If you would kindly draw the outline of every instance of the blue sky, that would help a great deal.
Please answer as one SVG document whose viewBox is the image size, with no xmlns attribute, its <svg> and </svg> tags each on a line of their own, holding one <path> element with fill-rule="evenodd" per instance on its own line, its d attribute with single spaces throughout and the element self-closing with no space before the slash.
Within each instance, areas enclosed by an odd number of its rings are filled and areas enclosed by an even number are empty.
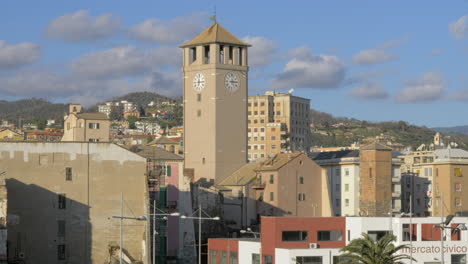
<svg viewBox="0 0 468 264">
<path fill-rule="evenodd" d="M 40 1 L 3 1 L 0 10 L 0 99 L 10 100 L 33 97 L 45 98 L 55 102 L 78 102 L 90 104 L 134 91 L 152 91 L 167 95 L 181 95 L 180 51 L 178 45 L 191 38 L 211 24 L 209 17 L 217 5 L 218 22 L 239 37 L 253 45 L 249 52 L 250 69 L 249 94 L 262 93 L 267 90 L 287 91 L 293 87 L 295 95 L 311 98 L 311 108 L 339 116 L 352 117 L 369 121 L 404 120 L 418 125 L 435 126 L 467 125 L 468 108 L 468 0 L 430 1 L 245 1 L 200 0 L 196 1 L 104 1 L 60 1 L 56 0 Z"/>
</svg>

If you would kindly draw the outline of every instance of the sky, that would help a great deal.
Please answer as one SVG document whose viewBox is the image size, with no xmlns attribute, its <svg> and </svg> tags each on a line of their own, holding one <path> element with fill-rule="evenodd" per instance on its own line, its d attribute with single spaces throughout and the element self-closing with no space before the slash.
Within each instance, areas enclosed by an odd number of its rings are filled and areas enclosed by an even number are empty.
<svg viewBox="0 0 468 264">
<path fill-rule="evenodd" d="M 429 127 L 442 126 L 468 125 L 468 0 L 419 0 L 409 1 L 323 0 L 265 1 L 185 0 L 161 1 L 151 0 L 125 1 L 121 0 L 79 1 L 48 0 L 44 1 L 4 0 L 0 6 L 0 100 L 12 100 L 35 97 L 63 103 L 76 102 L 89 105 L 131 92 L 148 91 L 170 96 L 182 95 L 181 52 L 179 45 L 197 35 L 212 23 L 209 19 L 216 5 L 217 21 L 235 35 L 253 46 L 249 50 L 249 94 L 261 94 L 269 90 L 284 92 L 294 89 L 293 94 L 311 99 L 311 108 L 339 116 L 371 121 L 404 121 Z"/>
</svg>

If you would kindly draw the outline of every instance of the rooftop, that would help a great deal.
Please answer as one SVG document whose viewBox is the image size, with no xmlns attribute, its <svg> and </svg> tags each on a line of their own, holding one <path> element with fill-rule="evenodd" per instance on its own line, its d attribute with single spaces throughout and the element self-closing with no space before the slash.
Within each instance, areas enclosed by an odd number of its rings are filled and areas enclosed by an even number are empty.
<svg viewBox="0 0 468 264">
<path fill-rule="evenodd" d="M 104 113 L 80 113 L 76 114 L 79 119 L 92 120 L 108 120 L 108 118 L 106 114 Z"/>
<path fill-rule="evenodd" d="M 180 156 L 171 152 L 169 152 L 161 148 L 155 146 L 141 145 L 136 145 L 127 147 L 125 147 L 129 150 L 143 157 L 148 159 L 159 160 L 183 160 L 183 157 Z"/>
<path fill-rule="evenodd" d="M 389 151 L 393 150 L 391 148 L 379 143 L 375 142 L 372 143 L 364 146 L 363 146 L 359 149 L 364 150 L 378 150 L 385 151 Z"/>
<path fill-rule="evenodd" d="M 217 43 L 221 43 L 232 44 L 242 46 L 251 46 L 251 45 L 242 41 L 231 33 L 226 29 L 218 23 L 214 23 L 197 36 L 191 40 L 181 45 L 180 47 L 185 47 L 194 46 L 202 44 Z"/>
</svg>

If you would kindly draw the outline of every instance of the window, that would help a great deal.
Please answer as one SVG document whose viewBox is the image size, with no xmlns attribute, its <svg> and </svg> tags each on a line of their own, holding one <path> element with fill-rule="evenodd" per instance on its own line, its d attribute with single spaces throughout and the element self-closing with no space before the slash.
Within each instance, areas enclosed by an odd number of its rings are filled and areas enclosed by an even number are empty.
<svg viewBox="0 0 468 264">
<path fill-rule="evenodd" d="M 260 132 L 265 132 L 265 128 L 261 127 L 263 128 L 260 128 Z"/>
<path fill-rule="evenodd" d="M 339 207 L 340 205 L 340 199 L 337 198 L 335 201 L 335 206 Z"/>
<path fill-rule="evenodd" d="M 60 260 L 65 260 L 66 258 L 66 248 L 64 244 L 59 244 L 61 245 L 57 245 L 57 259 Z"/>
<path fill-rule="evenodd" d="M 340 174 L 340 168 L 336 168 L 335 170 L 335 174 L 336 176 L 340 176 L 341 172 Z"/>
<path fill-rule="evenodd" d="M 203 156 L 202 160 L 202 164 L 205 164 L 205 158 Z"/>
<path fill-rule="evenodd" d="M 89 129 L 100 129 L 100 123 L 89 123 L 88 125 Z"/>
<path fill-rule="evenodd" d="M 455 191 L 457 192 L 461 192 L 462 188 L 462 187 L 461 183 L 455 183 Z"/>
<path fill-rule="evenodd" d="M 190 58 L 190 64 L 196 61 L 197 56 L 196 51 L 196 47 L 192 47 L 194 48 L 190 48 L 189 54 Z"/>
<path fill-rule="evenodd" d="M 201 110 L 197 110 L 197 116 L 200 117 L 201 115 Z"/>
<path fill-rule="evenodd" d="M 318 241 L 342 241 L 342 231 L 340 230 L 333 230 L 329 231 L 318 231 Z"/>
<path fill-rule="evenodd" d="M 270 192 L 270 201 L 274 201 L 274 192 Z"/>
<path fill-rule="evenodd" d="M 238 259 L 237 252 L 235 252 L 231 251 L 230 254 L 230 260 L 229 264 L 238 264 Z"/>
<path fill-rule="evenodd" d="M 305 177 L 301 176 L 299 178 L 299 184 L 304 184 L 304 178 Z"/>
<path fill-rule="evenodd" d="M 99 142 L 99 139 L 91 138 L 90 137 L 89 142 Z"/>
<path fill-rule="evenodd" d="M 201 102 L 202 97 L 201 93 L 198 93 L 197 96 L 197 101 L 200 102 Z"/>
<path fill-rule="evenodd" d="M 254 111 L 254 115 L 258 115 L 258 111 Z"/>
<path fill-rule="evenodd" d="M 204 64 L 209 64 L 210 62 L 210 46 L 208 45 L 206 46 L 204 46 Z"/>
<path fill-rule="evenodd" d="M 260 264 L 260 255 L 255 253 L 253 253 L 252 256 L 252 264 Z"/>
<path fill-rule="evenodd" d="M 210 250 L 210 263 L 212 264 L 216 264 L 217 262 L 217 251 L 215 250 Z"/>
<path fill-rule="evenodd" d="M 282 231 L 282 241 L 288 241 L 286 242 L 297 241 L 308 241 L 308 232 L 306 231 Z"/>
<path fill-rule="evenodd" d="M 272 146 L 271 144 L 271 149 L 276 149 L 276 145 L 274 143 Z"/>
<path fill-rule="evenodd" d="M 265 114 L 265 111 L 260 111 L 260 114 L 263 115 Z"/>
<path fill-rule="evenodd" d="M 461 202 L 461 198 L 455 198 L 455 206 L 457 207 L 461 207 L 462 203 Z"/>
<path fill-rule="evenodd" d="M 321 264 L 323 263 L 322 258 L 321 256 L 299 256 L 297 257 L 296 258 L 296 262 L 294 263 L 301 264 Z"/>
<path fill-rule="evenodd" d="M 239 56 L 238 60 L 238 64 L 241 65 L 243 64 L 242 55 L 243 57 L 243 50 L 240 46 L 238 49 L 238 56 Z"/>
<path fill-rule="evenodd" d="M 455 168 L 454 171 L 454 175 L 458 177 L 462 177 L 463 175 L 462 176 L 462 172 L 461 168 Z"/>
<path fill-rule="evenodd" d="M 226 251 L 220 251 L 220 264 L 227 264 L 227 256 Z"/>
<path fill-rule="evenodd" d="M 276 137 L 275 136 L 271 136 L 271 140 L 276 140 Z"/>
<path fill-rule="evenodd" d="M 411 224 L 403 224 L 403 241 L 411 241 L 409 240 L 416 241 L 417 239 L 417 229 L 416 224 L 412 224 L 412 226 L 409 225 Z"/>
<path fill-rule="evenodd" d="M 344 186 L 344 190 L 345 192 L 349 192 L 349 184 L 345 184 Z"/>
<path fill-rule="evenodd" d="M 224 46 L 222 45 L 220 45 L 219 50 L 219 62 L 220 64 L 224 64 Z"/>
<path fill-rule="evenodd" d="M 282 112 L 278 111 L 277 110 L 276 115 L 281 115 L 281 113 Z"/>
<path fill-rule="evenodd" d="M 233 57 L 233 47 L 231 46 L 229 46 L 229 59 L 230 63 L 232 63 Z"/>
<path fill-rule="evenodd" d="M 261 118 L 260 123 L 264 123 L 264 120 L 262 119 Z"/>
<path fill-rule="evenodd" d="M 369 168 L 369 178 L 372 178 L 372 168 Z"/>
<path fill-rule="evenodd" d="M 64 194 L 58 194 L 58 209 L 66 209 L 66 195 Z"/>
<path fill-rule="evenodd" d="M 300 201 L 304 201 L 305 199 L 305 193 L 298 193 L 298 200 Z"/>
<path fill-rule="evenodd" d="M 67 167 L 66 170 L 66 181 L 72 181 L 72 169 L 71 167 Z"/>
<path fill-rule="evenodd" d="M 264 262 L 262 263 L 267 264 L 273 264 L 273 260 L 272 255 L 265 255 L 264 258 Z"/>
<path fill-rule="evenodd" d="M 432 175 L 432 168 L 426 168 L 424 169 L 425 175 L 426 176 L 431 177 Z"/>
<path fill-rule="evenodd" d="M 65 237 L 66 228 L 65 227 L 65 220 L 58 220 L 57 223 L 57 228 L 58 226 L 57 232 L 57 236 L 60 237 Z"/>
<path fill-rule="evenodd" d="M 269 183 L 272 184 L 274 183 L 274 176 L 272 173 L 270 176 Z"/>
<path fill-rule="evenodd" d="M 452 254 L 451 257 L 451 262 L 449 263 L 456 264 L 466 264 L 466 255 L 464 254 Z"/>
<path fill-rule="evenodd" d="M 345 176 L 349 176 L 349 169 L 345 169 Z"/>
<path fill-rule="evenodd" d="M 340 256 L 333 256 L 333 264 L 348 263 L 352 263 L 352 259 L 348 257 Z"/>
<path fill-rule="evenodd" d="M 335 184 L 335 190 L 336 192 L 340 192 L 340 184 Z"/>
</svg>

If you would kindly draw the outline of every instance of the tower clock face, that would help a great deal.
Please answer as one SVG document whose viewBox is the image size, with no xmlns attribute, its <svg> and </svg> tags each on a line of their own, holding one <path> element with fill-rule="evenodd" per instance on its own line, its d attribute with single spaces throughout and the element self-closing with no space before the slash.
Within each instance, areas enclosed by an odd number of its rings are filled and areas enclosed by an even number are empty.
<svg viewBox="0 0 468 264">
<path fill-rule="evenodd" d="M 193 81 L 193 87 L 195 91 L 200 92 L 205 88 L 205 85 L 206 83 L 204 75 L 202 73 L 198 73 L 194 76 Z"/>
<path fill-rule="evenodd" d="M 234 92 L 239 88 L 239 84 L 240 85 L 238 76 L 234 73 L 232 72 L 228 72 L 225 76 L 225 85 L 226 89 L 230 92 Z"/>
</svg>

